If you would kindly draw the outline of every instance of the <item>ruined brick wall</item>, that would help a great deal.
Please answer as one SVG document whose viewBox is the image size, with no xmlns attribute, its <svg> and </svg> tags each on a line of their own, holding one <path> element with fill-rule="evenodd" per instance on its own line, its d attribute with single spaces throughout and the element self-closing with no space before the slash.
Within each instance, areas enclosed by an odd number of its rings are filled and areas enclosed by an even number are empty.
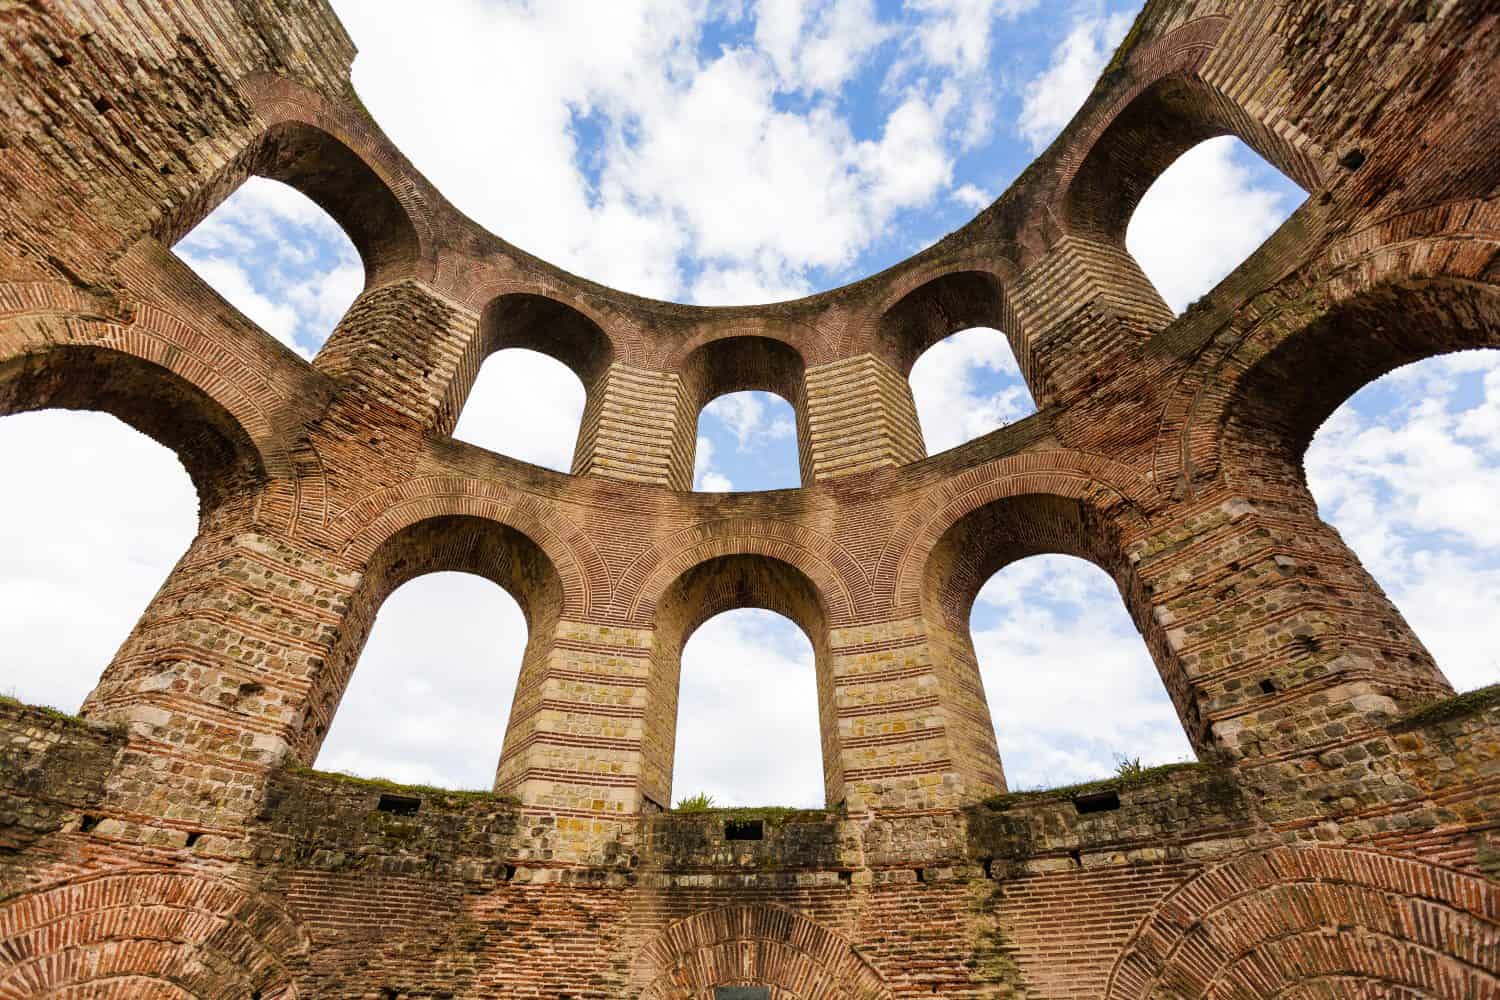
<svg viewBox="0 0 1500 1000">
<path fill-rule="evenodd" d="M 199 533 L 75 719 L 0 703 L 0 997 L 610 997 L 709 1000 L 717 986 L 763 984 L 777 997 L 1500 997 L 1500 693 L 1454 696 L 1438 665 L 1309 498 L 1300 459 L 1317 424 L 1361 385 L 1406 361 L 1500 342 L 1500 14 L 1480 0 L 1332 5 L 1312 0 L 1152 0 L 1073 122 L 1012 188 L 968 225 L 908 261 L 849 287 L 775 306 L 708 310 L 635 298 L 566 274 L 473 227 L 391 146 L 348 86 L 352 44 L 322 2 L 36 0 L 0 5 L 0 414 L 56 406 L 109 411 L 179 453 L 202 498 Z M 1034 552 L 1071 552 L 1109 572 L 1152 654 L 1200 763 L 1097 787 L 1008 795 L 965 621 L 986 575 Z M 308 772 L 384 595 L 412 575 L 454 568 L 487 576 L 518 597 L 531 634 L 493 795 L 399 788 Z M 749 603 L 791 613 L 816 648 L 827 812 L 661 813 L 670 784 L 679 649 L 708 613 Z M 365 261 L 367 288 L 308 365 L 222 302 L 168 247 L 251 174 L 297 186 L 345 228 Z M 1310 192 L 1307 202 L 1260 250 L 1183 315 L 1173 317 L 1123 245 L 1133 205 L 1178 153 L 1220 133 L 1237 135 Z M 448 438 L 484 357 L 511 345 L 549 352 L 578 373 L 589 393 L 572 476 L 548 472 Z M 1041 413 L 927 459 L 905 375 L 927 345 L 979 323 L 1006 331 Z M 697 410 L 715 395 L 748 387 L 783 393 L 797 411 L 802 489 L 722 496 L 689 494 Z"/>
</svg>

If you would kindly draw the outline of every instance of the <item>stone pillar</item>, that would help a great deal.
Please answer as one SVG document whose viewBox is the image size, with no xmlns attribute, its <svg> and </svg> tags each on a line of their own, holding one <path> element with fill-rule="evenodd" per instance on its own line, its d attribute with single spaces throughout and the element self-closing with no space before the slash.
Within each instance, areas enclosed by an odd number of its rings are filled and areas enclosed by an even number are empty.
<svg viewBox="0 0 1500 1000">
<path fill-rule="evenodd" d="M 649 483 L 679 490 L 692 490 L 692 460 L 696 430 L 696 413 L 685 416 L 678 375 L 641 369 L 617 362 L 610 365 L 589 391 L 573 464 L 573 473 Z"/>
<path fill-rule="evenodd" d="M 1219 750 L 1242 759 L 1301 753 L 1348 740 L 1408 707 L 1453 693 L 1426 649 L 1336 532 L 1308 508 L 1227 495 L 1188 506 L 1149 539 L 1131 546 L 1131 555 L 1156 621 L 1164 628 L 1171 660 L 1180 676 L 1165 678 L 1199 750 Z"/>
<path fill-rule="evenodd" d="M 833 719 L 824 721 L 825 761 L 838 760 L 845 801 L 850 813 L 953 808 L 1006 790 L 982 689 L 959 683 L 963 663 L 950 663 L 945 650 L 935 650 L 922 617 L 913 618 L 832 629 L 831 644 Z M 977 682 L 978 675 L 970 645 L 968 663 Z"/>
<path fill-rule="evenodd" d="M 292 542 L 266 534 L 208 527 L 200 533 L 160 590 L 80 710 L 84 717 L 123 724 L 139 754 L 129 754 L 111 782 L 109 805 L 116 811 L 209 828 L 242 824 L 257 809 L 266 772 L 284 760 L 302 728 L 308 692 L 329 651 L 357 577 Z"/>
<path fill-rule="evenodd" d="M 549 642 L 533 656 L 529 654 L 518 683 L 495 782 L 495 791 L 518 796 L 526 808 L 575 818 L 583 840 L 642 808 L 643 748 L 651 650 L 650 630 L 561 620 Z M 646 792 L 665 808 L 666 790 Z"/>
<path fill-rule="evenodd" d="M 1072 398 L 1113 373 L 1127 353 L 1173 320 L 1174 314 L 1126 249 L 1076 236 L 1066 236 L 1017 280 L 1012 299 L 1018 330 L 1008 331 L 1023 375 L 1039 408 Z"/>
<path fill-rule="evenodd" d="M 315 359 L 314 365 L 343 384 L 346 405 L 372 412 L 372 422 L 393 421 L 440 434 L 451 434 L 482 358 L 474 359 L 479 315 L 414 280 L 403 280 L 365 291 L 354 302 Z"/>
<path fill-rule="evenodd" d="M 804 485 L 881 467 L 900 466 L 926 456 L 909 383 L 894 367 L 870 354 L 863 355 L 810 368 L 806 374 L 806 434 L 801 448 Z"/>
</svg>

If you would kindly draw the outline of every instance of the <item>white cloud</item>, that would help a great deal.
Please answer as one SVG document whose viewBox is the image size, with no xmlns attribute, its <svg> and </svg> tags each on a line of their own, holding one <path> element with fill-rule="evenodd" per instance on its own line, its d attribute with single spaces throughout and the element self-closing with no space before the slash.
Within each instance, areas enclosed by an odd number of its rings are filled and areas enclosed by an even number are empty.
<svg viewBox="0 0 1500 1000">
<path fill-rule="evenodd" d="M 728 47 L 707 58 L 696 51 L 710 8 L 704 3 L 446 5 L 418 21 L 391 15 L 387 2 L 340 3 L 339 12 L 362 51 L 355 65 L 356 85 L 393 138 L 449 197 L 500 235 L 563 266 L 632 292 L 708 302 L 800 294 L 811 268 L 838 272 L 885 232 L 894 211 L 929 202 L 951 184 L 954 151 L 969 135 L 954 135 L 948 120 L 965 101 L 966 93 L 943 87 L 909 91 L 879 123 L 878 139 L 860 141 L 851 129 L 840 89 L 890 33 L 867 0 L 842 0 L 805 4 L 768 0 L 756 8 L 759 47 Z M 931 18 L 974 18 L 975 4 L 929 4 Z M 598 146 L 579 156 L 579 115 L 603 135 Z M 794 111 L 780 101 L 791 91 L 808 96 Z M 689 280 L 690 259 L 708 268 L 700 280 Z M 524 95 L 497 108 L 493 95 Z M 985 22 L 1017 5 L 996 4 Z"/>
<path fill-rule="evenodd" d="M 936 454 L 1035 412 L 1035 406 L 1022 380 L 1007 338 L 998 329 L 975 328 L 958 333 L 929 348 L 917 361 L 910 374 L 910 382 L 928 454 Z"/>
<path fill-rule="evenodd" d="M 959 73 L 976 73 L 986 65 L 989 56 L 993 25 L 997 20 L 1012 19 L 1038 6 L 1039 0 L 907 0 L 906 6 L 922 16 L 914 35 L 927 63 Z"/>
<path fill-rule="evenodd" d="M 742 610 L 716 616 L 695 632 L 684 649 L 672 796 L 674 801 L 701 792 L 713 795 L 718 805 L 824 806 L 816 679 L 811 646 L 806 636 L 789 621 L 768 611 Z"/>
<path fill-rule="evenodd" d="M 0 491 L 0 640 L 0 692 L 74 713 L 197 532 L 197 494 L 175 454 L 104 413 L 43 410 L 0 418 L 0 462 L 9 483 L 26 485 Z"/>
<path fill-rule="evenodd" d="M 174 251 L 224 298 L 271 335 L 306 358 L 312 357 L 364 286 L 364 268 L 352 244 L 337 224 L 309 199 L 288 186 L 261 178 L 250 178 L 174 247 Z"/>
<path fill-rule="evenodd" d="M 973 184 L 965 183 L 956 188 L 953 192 L 952 196 L 955 201 L 977 212 L 989 206 L 995 200 L 992 195 Z"/>
<path fill-rule="evenodd" d="M 733 490 L 733 482 L 714 466 L 715 446 L 711 438 L 700 434 L 696 440 L 695 454 L 694 489 L 705 492 L 728 492 Z"/>
<path fill-rule="evenodd" d="M 1127 229 L 1126 245 L 1172 309 L 1179 311 L 1208 290 L 1258 248 L 1295 209 L 1297 200 L 1285 186 L 1275 186 L 1275 173 L 1238 139 L 1226 135 L 1199 144 L 1175 161 L 1145 193 Z"/>
<path fill-rule="evenodd" d="M 496 352 L 484 362 L 452 435 L 457 439 L 558 471 L 570 471 L 585 403 L 586 391 L 577 376 L 561 362 L 535 351 L 513 348 Z"/>
<path fill-rule="evenodd" d="M 1432 359 L 1391 373 L 1357 393 L 1318 431 L 1305 462 L 1310 487 L 1324 518 L 1334 525 L 1437 659 L 1440 667 L 1459 691 L 1500 681 L 1500 664 L 1492 629 L 1494 609 L 1500 606 L 1500 530 L 1493 515 L 1495 496 L 1500 495 L 1500 439 L 1486 432 L 1500 399 L 1500 351 L 1480 351 Z"/>
<path fill-rule="evenodd" d="M 1079 559 L 1056 555 L 1031 557 L 1001 570 L 982 590 L 973 616 L 975 646 L 1010 788 L 1052 787 L 1107 776 L 1115 768 L 1117 754 L 1151 765 L 1193 759 L 1193 753 L 1142 638 L 1131 623 L 1115 585 L 1103 571 Z"/>
<path fill-rule="evenodd" d="M 1088 16 L 1079 20 L 1053 54 L 1048 69 L 1025 85 L 1018 129 L 1034 151 L 1040 151 L 1051 141 L 1082 105 L 1096 83 L 1111 54 L 1128 31 L 1132 18 L 1130 14 L 1120 13 L 1108 17 Z"/>
<path fill-rule="evenodd" d="M 880 22 L 871 0 L 761 0 L 756 6 L 755 43 L 770 60 L 782 84 L 790 89 L 812 92 L 836 90 L 849 80 L 872 50 L 892 35 L 893 27 Z"/>
</svg>

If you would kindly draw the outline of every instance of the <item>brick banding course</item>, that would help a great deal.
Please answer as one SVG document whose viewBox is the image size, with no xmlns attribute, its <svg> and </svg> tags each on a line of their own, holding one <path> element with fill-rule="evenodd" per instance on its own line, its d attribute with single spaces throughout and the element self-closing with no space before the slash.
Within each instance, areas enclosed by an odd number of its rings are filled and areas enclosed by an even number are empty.
<svg viewBox="0 0 1500 1000">
<path fill-rule="evenodd" d="M 1358 388 L 1405 362 L 1500 343 L 1500 14 L 1484 0 L 1150 0 L 1074 120 L 1009 190 L 965 227 L 882 274 L 792 303 L 713 309 L 647 300 L 570 275 L 475 227 L 415 170 L 353 96 L 353 45 L 324 0 L 39 1 L 0 8 L 0 415 L 56 406 L 109 412 L 177 452 L 200 494 L 199 532 L 74 718 L 0 699 L 0 998 L 711 998 L 720 987 L 765 986 L 776 1000 L 923 998 L 1500 998 L 1500 690 L 1455 694 L 1430 653 L 1315 506 L 1301 466 L 1315 428 Z M 1011 561 L 1046 552 L 1078 555 L 1110 574 L 1157 667 L 1199 761 L 1075 789 L 1009 794 L 967 622 L 979 586 Z M 480 574 L 517 597 L 530 633 L 492 792 L 408 788 L 310 771 L 382 601 L 411 577 L 450 569 Z M 804 628 L 815 650 L 826 809 L 670 812 L 681 648 L 708 615 L 745 605 L 779 610 Z M 216 296 L 169 248 L 252 175 L 293 185 L 344 227 L 365 263 L 366 288 L 309 364 Z M 1309 193 L 1291 220 L 1206 296 L 1175 317 L 1124 246 L 1138 200 L 1178 154 L 1216 135 L 1236 135 Z M 450 438 L 482 362 L 509 346 L 545 352 L 578 374 L 587 396 L 571 475 L 541 469 Z M 975 324 L 1005 331 L 1040 412 L 1011 426 L 928 458 L 906 376 L 924 349 Z M 796 412 L 801 488 L 760 494 L 689 493 L 698 414 L 713 397 L 748 388 L 780 393 Z"/>
</svg>

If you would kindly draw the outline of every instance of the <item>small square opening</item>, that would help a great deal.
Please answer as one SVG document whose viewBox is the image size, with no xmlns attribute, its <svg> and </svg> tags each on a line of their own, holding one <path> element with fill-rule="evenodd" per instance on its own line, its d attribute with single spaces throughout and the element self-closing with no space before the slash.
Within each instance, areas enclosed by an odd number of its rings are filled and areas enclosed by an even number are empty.
<svg viewBox="0 0 1500 1000">
<path fill-rule="evenodd" d="M 759 841 L 764 839 L 763 820 L 732 820 L 724 822 L 724 839 L 734 841 Z"/>
<path fill-rule="evenodd" d="M 1111 790 L 1088 793 L 1076 796 L 1073 800 L 1076 810 L 1079 814 L 1088 814 L 1120 809 L 1120 800 L 1117 792 Z"/>
<path fill-rule="evenodd" d="M 382 793 L 378 801 L 377 810 L 395 815 L 406 816 L 416 815 L 422 802 L 419 797 L 389 793 Z"/>
<path fill-rule="evenodd" d="M 750 986 L 726 986 L 716 987 L 714 993 L 714 1000 L 771 1000 L 770 988 L 766 986 L 754 985 Z"/>
<path fill-rule="evenodd" d="M 1259 686 L 1261 691 L 1266 694 L 1276 693 L 1277 689 L 1275 683 L 1269 679 L 1265 679 L 1260 682 Z"/>
</svg>

